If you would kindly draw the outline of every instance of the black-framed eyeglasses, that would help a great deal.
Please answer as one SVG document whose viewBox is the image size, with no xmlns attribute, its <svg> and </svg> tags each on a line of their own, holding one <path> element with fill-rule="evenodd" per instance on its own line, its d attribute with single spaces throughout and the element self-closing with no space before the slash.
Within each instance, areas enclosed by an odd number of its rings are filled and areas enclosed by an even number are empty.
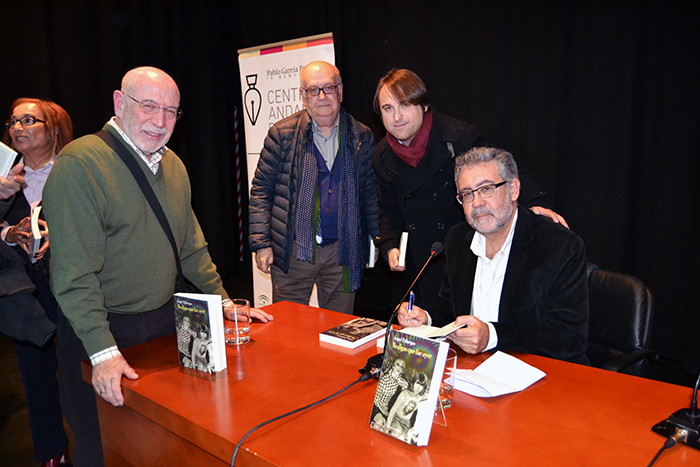
<svg viewBox="0 0 700 467">
<path fill-rule="evenodd" d="M 162 110 L 166 119 L 170 121 L 176 121 L 182 116 L 183 112 L 180 108 L 167 107 L 162 107 L 152 102 L 146 101 L 140 101 L 136 99 L 124 92 L 122 93 L 125 95 L 137 103 L 138 103 L 141 110 L 144 114 L 151 115 L 155 114 L 159 111 Z"/>
<path fill-rule="evenodd" d="M 456 197 L 460 204 L 469 203 L 474 200 L 475 193 L 479 193 L 480 197 L 483 199 L 490 198 L 495 196 L 499 187 L 507 183 L 507 181 L 503 181 L 498 183 L 492 184 L 488 184 L 480 187 L 473 190 L 466 190 L 459 193 Z"/>
<path fill-rule="evenodd" d="M 20 122 L 23 127 L 31 126 L 37 123 L 46 123 L 46 121 L 42 120 L 30 115 L 26 115 L 16 119 L 13 118 L 5 122 L 5 128 L 9 130 L 14 127 L 17 122 Z"/>
<path fill-rule="evenodd" d="M 311 96 L 315 97 L 319 95 L 322 90 L 325 95 L 331 95 L 336 93 L 339 87 L 343 83 L 339 83 L 334 85 L 326 85 L 321 88 L 315 87 L 311 87 L 303 90 L 307 96 Z"/>
</svg>

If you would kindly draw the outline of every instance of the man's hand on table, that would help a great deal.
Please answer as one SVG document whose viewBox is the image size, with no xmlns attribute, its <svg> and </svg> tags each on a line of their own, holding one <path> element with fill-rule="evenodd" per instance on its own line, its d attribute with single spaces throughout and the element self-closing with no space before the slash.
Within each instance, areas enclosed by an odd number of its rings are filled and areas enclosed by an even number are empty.
<svg viewBox="0 0 700 467">
<path fill-rule="evenodd" d="M 251 318 L 256 319 L 264 323 L 269 322 L 274 320 L 274 316 L 268 313 L 267 313 L 260 309 L 251 307 L 250 312 Z"/>
<path fill-rule="evenodd" d="M 96 394 L 117 408 L 124 405 L 124 399 L 121 386 L 121 379 L 123 375 L 132 380 L 138 379 L 138 375 L 122 356 L 118 355 L 93 367 L 92 372 L 92 384 Z"/>
<path fill-rule="evenodd" d="M 252 319 L 256 319 L 264 323 L 269 322 L 274 320 L 273 315 L 267 313 L 260 309 L 256 308 L 250 307 L 250 315 Z M 233 309 L 233 304 L 231 298 L 222 300 L 222 305 L 225 316 L 230 315 L 232 316 L 236 314 Z"/>
<path fill-rule="evenodd" d="M 132 367 L 127 362 L 123 356 L 119 355 L 100 363 L 93 367 L 92 372 L 92 384 L 96 394 L 117 408 L 124 405 L 124 399 L 121 384 L 122 375 L 133 380 L 138 379 L 138 375 Z M 264 323 L 274 320 L 273 315 L 256 308 L 250 308 L 251 317 L 259 320 Z"/>
</svg>

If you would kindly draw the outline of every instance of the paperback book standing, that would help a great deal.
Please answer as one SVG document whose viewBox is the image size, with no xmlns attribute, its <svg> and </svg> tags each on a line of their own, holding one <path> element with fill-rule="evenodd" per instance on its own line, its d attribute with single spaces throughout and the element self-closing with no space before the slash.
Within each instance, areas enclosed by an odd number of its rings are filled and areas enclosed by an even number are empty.
<svg viewBox="0 0 700 467">
<path fill-rule="evenodd" d="M 407 443 L 422 446 L 427 446 L 438 401 L 440 385 L 450 344 L 422 337 L 402 333 L 392 330 L 385 353 L 370 420 L 370 426 L 374 429 L 387 434 Z"/>
<path fill-rule="evenodd" d="M 179 362 L 181 366 L 211 373 L 219 372 L 226 369 L 226 357 L 222 302 L 221 296 L 204 294 L 188 293 L 176 293 L 174 297 L 174 302 L 179 358 Z"/>
</svg>

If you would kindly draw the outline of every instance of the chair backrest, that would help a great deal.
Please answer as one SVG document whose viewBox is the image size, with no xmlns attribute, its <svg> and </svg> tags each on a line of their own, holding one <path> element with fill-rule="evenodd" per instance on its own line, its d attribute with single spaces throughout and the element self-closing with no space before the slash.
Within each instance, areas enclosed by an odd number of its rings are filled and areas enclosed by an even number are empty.
<svg viewBox="0 0 700 467">
<path fill-rule="evenodd" d="M 653 309 L 653 300 L 651 292 L 640 279 L 630 275 L 598 269 L 596 265 L 589 265 L 589 273 L 588 277 L 590 314 L 589 319 L 589 349 L 587 354 L 593 365 L 598 367 L 604 361 L 621 354 L 649 347 Z"/>
</svg>

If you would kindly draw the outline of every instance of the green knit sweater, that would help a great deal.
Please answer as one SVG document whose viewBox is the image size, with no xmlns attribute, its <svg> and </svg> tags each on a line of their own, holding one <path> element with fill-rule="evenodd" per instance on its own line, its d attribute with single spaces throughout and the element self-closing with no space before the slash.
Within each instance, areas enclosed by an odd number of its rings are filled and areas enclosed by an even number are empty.
<svg viewBox="0 0 700 467">
<path fill-rule="evenodd" d="M 90 355 L 115 345 L 107 319 L 107 312 L 128 314 L 152 311 L 164 305 L 173 295 L 177 274 L 176 265 L 169 242 L 136 181 L 119 157 L 99 137 L 88 135 L 72 142 L 61 151 L 43 190 L 43 207 L 50 234 L 51 262 L 51 286 L 62 310 Z M 127 146 L 145 173 L 165 212 L 180 252 L 184 276 L 204 293 L 218 294 L 228 298 L 208 251 L 205 239 L 191 207 L 191 190 L 185 167 L 179 158 L 169 149 L 162 159 L 158 172 L 154 175 L 132 149 Z M 105 129 L 121 141 L 117 131 L 108 124 Z"/>
</svg>

